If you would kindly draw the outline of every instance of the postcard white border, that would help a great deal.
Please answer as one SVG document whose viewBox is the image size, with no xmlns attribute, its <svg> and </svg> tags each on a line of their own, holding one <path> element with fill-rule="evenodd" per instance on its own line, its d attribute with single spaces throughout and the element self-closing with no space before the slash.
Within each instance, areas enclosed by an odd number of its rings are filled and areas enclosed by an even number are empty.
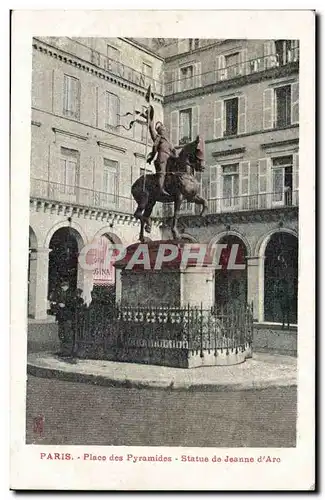
<svg viewBox="0 0 325 500">
<path fill-rule="evenodd" d="M 48 11 L 17 11 L 13 13 L 12 76 L 11 217 L 11 413 L 11 487 L 29 489 L 77 489 L 208 490 L 285 490 L 310 489 L 314 481 L 314 344 L 315 340 L 314 323 L 314 238 L 315 136 L 315 80 L 314 53 L 315 49 L 314 14 L 310 11 L 93 11 Z M 105 470 L 96 462 L 45 462 L 38 459 L 40 448 L 69 452 L 78 447 L 64 446 L 39 446 L 25 445 L 26 333 L 27 329 L 26 308 L 27 291 L 26 274 L 28 255 L 30 134 L 31 112 L 31 36 L 78 36 L 187 37 L 192 36 L 210 38 L 288 38 L 300 40 L 300 191 L 299 223 L 300 259 L 298 358 L 298 396 L 297 447 L 293 449 L 275 449 L 231 448 L 228 454 L 244 456 L 267 454 L 281 457 L 281 464 L 276 464 L 276 471 L 267 464 L 233 464 L 229 467 L 209 463 L 204 465 L 182 464 L 141 464 L 106 465 Z M 186 448 L 186 453 L 211 455 L 215 453 L 226 455 L 228 449 Z M 155 448 L 154 453 L 181 454 L 180 448 Z M 153 449 L 132 447 L 134 453 L 151 454 Z M 103 453 L 103 447 L 87 447 L 81 448 L 97 453 Z M 22 228 L 26 228 L 26 238 L 23 237 Z M 117 449 L 109 447 L 110 454 Z"/>
</svg>

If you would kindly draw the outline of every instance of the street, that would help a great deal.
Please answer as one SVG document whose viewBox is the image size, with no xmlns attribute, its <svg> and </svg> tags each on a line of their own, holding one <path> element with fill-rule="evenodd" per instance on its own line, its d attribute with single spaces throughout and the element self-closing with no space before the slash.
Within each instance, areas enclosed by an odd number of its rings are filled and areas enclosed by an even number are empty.
<svg viewBox="0 0 325 500">
<path fill-rule="evenodd" d="M 26 440 L 27 444 L 78 445 L 95 445 L 217 447 L 295 447 L 296 411 L 296 389 L 291 387 L 249 391 L 227 392 L 198 392 L 146 389 L 135 389 L 106 387 L 34 377 L 28 374 L 27 391 L 27 401 Z M 33 432 L 34 418 L 41 414 L 45 415 L 43 436 Z"/>
</svg>

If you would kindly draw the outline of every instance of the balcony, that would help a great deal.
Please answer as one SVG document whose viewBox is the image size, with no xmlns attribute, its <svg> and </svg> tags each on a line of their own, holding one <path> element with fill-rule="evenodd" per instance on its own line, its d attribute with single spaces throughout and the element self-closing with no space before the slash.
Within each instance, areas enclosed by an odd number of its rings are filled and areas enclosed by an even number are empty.
<svg viewBox="0 0 325 500">
<path fill-rule="evenodd" d="M 68 37 L 64 37 L 63 41 L 61 37 L 43 37 L 40 39 L 34 37 L 35 41 L 40 42 L 45 45 L 53 46 L 68 55 L 73 55 L 83 61 L 88 61 L 98 67 L 116 76 L 124 79 L 145 89 L 151 84 L 153 93 L 156 94 L 163 95 L 163 87 L 162 83 L 124 64 L 117 60 L 115 60 L 102 53 L 97 51 L 78 41 Z"/>
<path fill-rule="evenodd" d="M 30 186 L 30 197 L 51 202 L 78 206 L 100 210 L 109 211 L 126 214 L 133 214 L 137 205 L 133 198 L 121 196 L 116 194 L 111 194 L 90 189 L 77 186 L 73 186 L 45 180 L 32 178 Z M 156 217 L 162 216 L 161 207 L 157 206 L 152 214 Z"/>
<path fill-rule="evenodd" d="M 260 73 L 273 68 L 278 68 L 288 66 L 299 61 L 299 47 L 288 51 L 286 59 L 280 58 L 277 54 L 254 58 L 247 61 L 231 65 L 215 70 L 210 71 L 193 76 L 170 81 L 165 83 L 165 95 L 168 96 L 180 92 L 184 92 L 192 89 L 199 88 L 215 84 L 219 82 L 237 79 L 242 77 Z"/>
<path fill-rule="evenodd" d="M 240 196 L 228 198 L 209 199 L 207 214 L 219 214 L 235 212 L 254 211 L 299 206 L 299 201 L 298 190 L 291 192 L 277 192 Z M 197 215 L 201 212 L 201 207 L 192 203 L 184 202 L 181 207 L 180 215 Z M 169 217 L 173 215 L 174 208 L 172 204 L 165 204 L 163 212 L 165 217 Z"/>
</svg>

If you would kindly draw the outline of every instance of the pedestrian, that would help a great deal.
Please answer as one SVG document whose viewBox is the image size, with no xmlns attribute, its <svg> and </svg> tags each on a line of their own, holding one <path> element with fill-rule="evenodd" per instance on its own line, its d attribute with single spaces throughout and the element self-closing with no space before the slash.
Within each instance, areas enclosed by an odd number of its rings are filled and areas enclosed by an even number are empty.
<svg viewBox="0 0 325 500">
<path fill-rule="evenodd" d="M 286 322 L 288 330 L 290 326 L 290 313 L 291 305 L 288 281 L 283 277 L 278 281 L 277 288 L 277 297 L 280 308 L 281 314 L 282 326 L 283 330 Z"/>
<path fill-rule="evenodd" d="M 55 314 L 56 320 L 58 324 L 58 332 L 60 343 L 60 356 L 71 356 L 74 345 L 75 331 L 76 294 L 73 290 L 71 290 L 69 282 L 67 280 L 63 280 L 59 288 L 51 294 L 50 301 L 51 299 L 51 309 Z"/>
</svg>

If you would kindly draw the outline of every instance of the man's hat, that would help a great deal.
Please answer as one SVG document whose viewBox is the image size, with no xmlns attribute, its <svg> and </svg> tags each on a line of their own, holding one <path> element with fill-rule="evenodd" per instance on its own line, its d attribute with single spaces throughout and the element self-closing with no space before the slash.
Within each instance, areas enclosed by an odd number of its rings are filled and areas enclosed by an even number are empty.
<svg viewBox="0 0 325 500">
<path fill-rule="evenodd" d="M 157 131 L 159 127 L 163 126 L 163 123 L 159 121 L 158 121 L 155 126 L 155 130 Z"/>
</svg>

